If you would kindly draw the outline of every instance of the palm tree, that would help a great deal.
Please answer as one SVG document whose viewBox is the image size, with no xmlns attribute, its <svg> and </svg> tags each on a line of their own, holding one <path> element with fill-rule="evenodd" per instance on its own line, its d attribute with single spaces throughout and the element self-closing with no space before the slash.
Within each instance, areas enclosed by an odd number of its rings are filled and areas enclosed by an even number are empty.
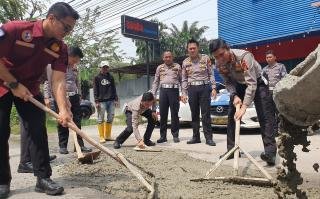
<svg viewBox="0 0 320 199">
<path fill-rule="evenodd" d="M 166 24 L 159 22 L 156 20 L 150 20 L 159 24 L 159 41 L 157 41 L 149 42 L 149 57 L 151 61 L 152 61 L 156 60 L 160 58 L 162 53 L 166 48 L 165 41 L 169 36 L 167 32 L 165 30 L 169 29 L 168 28 Z M 136 48 L 136 53 L 138 56 L 138 60 L 136 60 L 138 63 L 143 62 L 145 62 L 147 47 L 145 41 L 140 40 L 136 39 L 133 39 L 134 42 L 137 49 Z"/>
<path fill-rule="evenodd" d="M 184 56 L 186 53 L 186 45 L 188 41 L 192 38 L 200 42 L 200 46 L 205 46 L 202 44 L 204 41 L 206 46 L 208 44 L 207 43 L 206 39 L 201 36 L 205 33 L 204 32 L 210 27 L 206 26 L 203 26 L 199 28 L 197 27 L 198 25 L 198 21 L 193 22 L 189 28 L 188 21 L 184 21 L 181 30 L 179 30 L 177 26 L 175 24 L 171 24 L 172 28 L 168 28 L 171 32 L 170 37 L 171 35 L 170 48 L 175 55 L 175 56 L 179 57 L 180 56 Z"/>
<path fill-rule="evenodd" d="M 174 24 L 171 24 L 172 27 L 168 28 L 164 23 L 158 22 L 160 27 L 159 32 L 159 42 L 153 43 L 149 43 L 149 57 L 157 59 L 161 59 L 161 55 L 164 51 L 169 50 L 177 57 L 184 56 L 186 55 L 186 45 L 188 40 L 192 38 L 200 42 L 200 49 L 202 49 L 201 53 L 207 54 L 209 50 L 208 49 L 208 41 L 203 37 L 203 33 L 210 27 L 204 26 L 198 28 L 198 21 L 193 22 L 189 27 L 188 21 L 184 21 L 181 30 Z M 146 45 L 144 41 L 138 40 L 134 40 L 135 44 L 137 48 L 136 52 L 139 57 L 137 62 L 144 62 L 146 53 Z M 157 50 L 151 50 L 155 48 Z M 152 58 L 151 61 L 155 61 Z M 153 54 L 154 51 L 156 55 Z"/>
</svg>

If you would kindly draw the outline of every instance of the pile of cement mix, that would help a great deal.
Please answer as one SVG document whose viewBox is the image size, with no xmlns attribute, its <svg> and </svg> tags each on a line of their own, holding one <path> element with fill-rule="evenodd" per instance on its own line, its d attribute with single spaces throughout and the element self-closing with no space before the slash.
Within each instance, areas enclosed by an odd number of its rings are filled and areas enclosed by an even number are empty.
<svg viewBox="0 0 320 199">
<path fill-rule="evenodd" d="M 297 126 L 291 123 L 282 116 L 280 116 L 280 134 L 278 142 L 278 153 L 284 160 L 282 163 L 283 167 L 279 167 L 277 173 L 277 184 L 275 188 L 275 192 L 278 196 L 278 198 L 285 198 L 289 195 L 293 195 L 295 194 L 297 198 L 305 199 L 307 196 L 306 192 L 297 187 L 303 183 L 303 178 L 301 177 L 301 173 L 297 170 L 295 162 L 297 159 L 296 153 L 294 153 L 294 149 L 295 145 L 303 145 L 302 151 L 306 152 L 310 151 L 306 148 L 311 144 L 307 139 L 307 131 L 302 130 L 306 127 Z"/>
<path fill-rule="evenodd" d="M 166 198 L 170 199 L 181 198 L 221 198 L 225 199 L 232 198 L 244 198 L 248 199 L 267 198 L 277 198 L 277 196 L 273 191 L 273 187 L 264 187 L 226 183 L 219 181 L 214 181 L 194 182 L 189 180 L 204 177 L 205 173 L 214 165 L 212 163 L 193 158 L 177 151 L 165 150 L 162 152 L 135 152 L 130 148 L 122 147 L 119 151 L 128 159 L 155 176 L 153 179 L 150 175 L 143 174 L 147 180 L 155 180 L 157 184 L 158 198 Z M 82 165 L 73 160 L 62 166 L 59 172 L 68 185 L 74 187 L 88 187 L 100 190 L 110 194 L 116 198 L 147 198 L 148 192 L 146 188 L 124 167 L 117 162 L 107 156 L 102 155 L 99 161 L 92 165 Z M 216 171 L 212 176 L 231 176 L 233 171 L 232 167 L 227 166 L 223 166 Z M 253 170 L 250 171 L 240 168 L 240 172 L 244 172 L 245 176 L 261 177 L 260 172 Z M 320 195 L 320 188 L 307 190 L 316 198 Z"/>
</svg>

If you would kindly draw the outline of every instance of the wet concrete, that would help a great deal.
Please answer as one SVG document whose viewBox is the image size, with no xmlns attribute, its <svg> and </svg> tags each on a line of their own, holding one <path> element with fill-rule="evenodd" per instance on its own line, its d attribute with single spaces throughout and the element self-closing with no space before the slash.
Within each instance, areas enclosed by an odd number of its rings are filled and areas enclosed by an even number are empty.
<svg viewBox="0 0 320 199">
<path fill-rule="evenodd" d="M 133 136 L 126 141 L 123 148 L 118 151 L 124 154 L 130 160 L 138 165 L 145 170 L 154 174 L 154 178 L 144 174 L 149 181 L 155 179 L 158 185 L 158 198 L 278 198 L 272 187 L 263 187 L 248 185 L 239 185 L 217 181 L 195 182 L 191 182 L 190 179 L 199 178 L 204 177 L 205 173 L 210 169 L 219 158 L 219 155 L 225 152 L 226 146 L 226 134 L 214 134 L 214 139 L 217 143 L 217 147 L 210 147 L 202 143 L 194 145 L 187 145 L 186 142 L 192 135 L 192 131 L 189 127 L 180 131 L 181 142 L 176 144 L 172 142 L 172 137 L 168 134 L 168 142 L 155 146 L 163 150 L 163 152 L 137 152 L 133 151 L 135 140 Z M 62 184 L 65 188 L 65 195 L 54 197 L 55 198 L 147 198 L 148 192 L 128 170 L 106 155 L 102 155 L 93 165 L 81 165 L 76 161 L 74 153 L 66 155 L 58 154 L 57 135 L 49 135 L 49 143 L 51 154 L 55 154 L 59 157 L 52 163 L 53 171 L 53 179 Z M 315 135 L 310 137 L 313 141 L 309 147 L 311 151 L 302 156 L 300 151 L 295 151 L 299 160 L 297 164 L 305 179 L 301 186 L 306 192 L 309 198 L 319 198 L 320 192 L 320 181 L 319 174 L 313 169 L 312 165 L 320 159 L 318 155 L 320 150 L 317 146 L 320 142 L 320 135 Z M 19 138 L 13 135 L 10 142 L 11 146 L 11 161 L 13 176 L 11 188 L 13 190 L 10 198 L 31 198 L 35 199 L 46 198 L 53 198 L 42 194 L 34 192 L 35 179 L 32 174 L 20 174 L 16 173 L 19 157 Z M 276 175 L 276 167 L 266 167 L 264 162 L 260 160 L 259 155 L 263 151 L 263 147 L 260 134 L 242 135 L 240 139 L 243 147 L 251 154 L 270 172 L 274 178 Z M 252 164 L 243 156 L 240 160 L 240 173 L 246 176 L 262 176 Z M 225 176 L 232 175 L 232 171 L 233 160 L 228 160 L 211 176 Z M 95 126 L 83 128 L 85 132 L 98 141 L 98 135 Z M 119 134 L 124 127 L 122 126 L 113 126 L 113 136 Z M 159 129 L 155 129 L 152 139 L 154 141 L 159 138 Z M 112 149 L 112 142 L 106 142 L 105 146 Z M 69 147 L 70 153 L 73 148 L 71 141 Z M 288 195 L 287 198 L 293 198 L 296 196 Z M 281 163 L 281 159 L 277 158 L 277 163 Z M 144 126 L 140 129 L 143 133 Z M 310 168 L 306 166 L 311 164 Z"/>
</svg>

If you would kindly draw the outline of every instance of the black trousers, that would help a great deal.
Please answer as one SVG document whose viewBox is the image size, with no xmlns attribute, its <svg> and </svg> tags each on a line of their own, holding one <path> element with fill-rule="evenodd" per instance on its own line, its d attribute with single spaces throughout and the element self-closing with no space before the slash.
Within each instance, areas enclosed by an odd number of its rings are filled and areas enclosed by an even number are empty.
<svg viewBox="0 0 320 199">
<path fill-rule="evenodd" d="M 120 144 L 123 144 L 133 132 L 132 121 L 132 113 L 131 111 L 127 111 L 125 112 L 126 118 L 126 122 L 127 126 L 125 129 L 116 139 Z M 147 118 L 148 123 L 147 126 L 144 136 L 144 141 L 149 141 L 151 137 L 153 130 L 155 126 L 154 121 L 152 115 L 152 111 L 149 109 L 142 113 L 141 115 Z"/>
<path fill-rule="evenodd" d="M 164 138 L 168 137 L 167 136 L 167 127 L 168 111 L 170 106 L 171 120 L 171 132 L 174 138 L 179 136 L 179 118 L 178 114 L 180 105 L 179 100 L 179 89 L 177 88 L 161 88 L 160 91 L 160 136 Z"/>
<path fill-rule="evenodd" d="M 275 114 L 272 102 L 272 98 L 269 92 L 268 86 L 262 82 L 258 81 L 257 89 L 255 95 L 254 101 L 257 114 L 259 122 L 264 148 L 265 153 L 270 154 L 276 154 L 277 149 L 276 145 L 275 134 Z M 234 117 L 236 109 L 233 104 L 233 97 L 231 97 L 229 107 L 228 117 L 227 134 L 227 149 L 229 150 L 234 147 L 235 135 L 235 124 Z M 243 84 L 236 84 L 236 95 L 242 100 L 244 99 L 245 91 L 247 86 Z"/>
<path fill-rule="evenodd" d="M 34 175 L 39 177 L 44 178 L 50 177 L 52 172 L 49 162 L 49 153 L 47 135 L 45 123 L 46 117 L 45 112 L 38 108 L 30 102 L 26 102 L 19 98 L 13 96 L 11 91 L 0 98 L 0 184 L 6 184 L 10 183 L 11 179 L 11 174 L 9 162 L 9 145 L 8 141 L 10 136 L 10 115 L 13 102 L 16 107 L 17 111 L 21 118 L 24 126 L 27 130 L 27 139 L 29 143 L 29 148 L 32 162 L 34 170 Z M 35 96 L 36 99 L 43 103 L 44 103 L 43 96 Z"/>
<path fill-rule="evenodd" d="M 20 163 L 25 164 L 23 163 L 31 162 L 31 158 L 29 149 L 29 145 L 28 134 L 25 127 L 24 126 L 22 120 L 22 119 L 19 115 L 20 127 L 20 133 L 21 143 L 20 150 L 21 148 L 20 155 Z"/>
<path fill-rule="evenodd" d="M 211 92 L 212 90 L 210 85 L 201 85 L 199 86 L 189 86 L 188 91 L 189 105 L 191 110 L 192 118 L 193 138 L 199 140 L 200 140 L 200 134 L 199 130 L 200 126 L 200 108 L 201 110 L 201 116 L 203 129 L 206 140 L 211 140 L 212 138 L 212 132 L 210 114 L 210 110 Z"/>
<path fill-rule="evenodd" d="M 73 115 L 73 120 L 77 127 L 81 129 L 81 116 L 80 99 L 80 95 L 77 94 L 73 96 L 68 97 L 71 104 L 71 111 Z M 59 124 L 57 126 L 59 141 L 59 147 L 62 148 L 67 148 L 69 135 L 69 128 L 63 126 Z M 77 135 L 77 139 L 80 146 L 83 147 L 84 145 L 83 138 L 82 140 L 81 136 Z M 56 110 L 58 110 L 58 108 L 56 103 L 55 101 Z"/>
<path fill-rule="evenodd" d="M 279 116 L 279 112 L 273 99 L 273 91 L 269 90 L 269 93 L 271 97 L 272 101 L 272 107 L 275 114 L 275 126 L 274 124 L 275 128 L 275 132 L 276 134 L 278 133 L 280 121 Z"/>
</svg>

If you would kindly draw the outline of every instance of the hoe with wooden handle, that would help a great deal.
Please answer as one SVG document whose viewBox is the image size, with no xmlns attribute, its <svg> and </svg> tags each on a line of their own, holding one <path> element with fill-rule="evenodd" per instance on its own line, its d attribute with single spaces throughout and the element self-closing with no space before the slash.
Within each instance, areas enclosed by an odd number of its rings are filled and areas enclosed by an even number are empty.
<svg viewBox="0 0 320 199">
<path fill-rule="evenodd" d="M 149 194 L 149 198 L 154 198 L 156 194 L 155 190 L 156 182 L 152 183 L 153 185 L 150 184 L 141 174 L 140 170 L 135 166 L 128 161 L 121 153 L 117 152 L 115 152 L 103 146 L 87 135 L 77 127 L 74 123 L 68 122 L 68 127 L 74 131 L 90 144 L 103 152 L 108 155 L 112 158 L 119 162 L 119 163 L 127 168 L 150 192 Z M 32 97 L 29 97 L 28 100 L 36 106 L 58 119 L 59 115 Z"/>
<path fill-rule="evenodd" d="M 93 161 L 98 158 L 101 152 L 102 151 L 95 151 L 86 153 L 82 153 L 80 145 L 79 145 L 76 132 L 72 131 L 75 148 L 77 153 L 78 161 L 83 164 L 93 164 Z"/>
<path fill-rule="evenodd" d="M 240 183 L 245 184 L 260 185 L 264 186 L 265 185 L 274 185 L 274 180 L 273 182 L 272 177 L 249 153 L 240 146 L 240 120 L 235 120 L 236 127 L 235 128 L 235 146 L 218 161 L 206 174 L 204 178 L 195 179 L 191 179 L 191 181 L 195 181 L 216 180 L 220 180 L 228 182 Z M 261 172 L 265 177 L 266 178 L 262 178 L 244 177 L 239 175 L 239 154 L 240 150 L 243 151 L 246 156 Z M 219 166 L 221 166 L 224 161 L 231 155 L 234 155 L 233 176 L 226 176 L 210 178 L 209 177 L 213 172 L 217 170 Z M 236 112 L 237 112 L 241 109 L 239 103 L 236 107 Z"/>
</svg>

